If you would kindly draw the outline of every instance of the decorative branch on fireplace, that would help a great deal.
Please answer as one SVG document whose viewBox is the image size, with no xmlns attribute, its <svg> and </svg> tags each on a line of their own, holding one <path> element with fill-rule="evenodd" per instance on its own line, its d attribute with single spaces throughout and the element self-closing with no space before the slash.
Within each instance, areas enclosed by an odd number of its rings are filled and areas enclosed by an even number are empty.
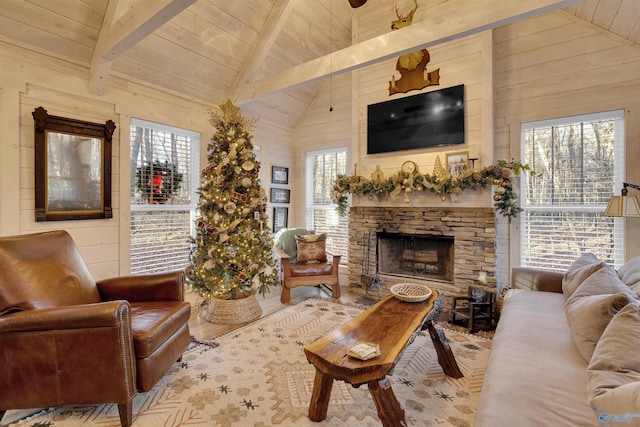
<svg viewBox="0 0 640 427">
<path fill-rule="evenodd" d="M 414 172 L 410 173 L 400 170 L 395 174 L 385 179 L 376 174 L 370 179 L 355 175 L 350 176 L 340 175 L 335 181 L 332 194 L 332 200 L 337 206 L 338 214 L 345 216 L 347 211 L 349 194 L 366 195 L 371 201 L 375 197 L 386 195 L 396 198 L 402 195 L 407 202 L 410 197 L 410 193 L 415 191 L 435 194 L 441 196 L 444 201 L 446 194 L 460 195 L 464 190 L 475 190 L 492 185 L 496 186 L 493 197 L 496 211 L 510 220 L 522 211 L 517 201 L 518 196 L 512 185 L 511 178 L 523 171 L 535 174 L 529 165 L 513 160 L 509 161 L 501 160 L 494 165 L 488 166 L 478 171 L 469 170 L 463 174 L 455 176 L 447 175 L 439 176 Z"/>
</svg>

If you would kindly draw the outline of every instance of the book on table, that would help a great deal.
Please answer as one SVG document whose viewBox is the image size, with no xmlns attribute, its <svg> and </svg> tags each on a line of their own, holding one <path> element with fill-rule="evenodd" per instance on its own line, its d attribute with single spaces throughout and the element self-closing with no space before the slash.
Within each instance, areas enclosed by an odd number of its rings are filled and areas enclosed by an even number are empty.
<svg viewBox="0 0 640 427">
<path fill-rule="evenodd" d="M 352 357 L 362 360 L 368 360 L 376 357 L 380 355 L 380 350 L 379 345 L 375 344 L 364 343 L 360 343 L 355 345 L 350 348 L 347 354 Z"/>
</svg>

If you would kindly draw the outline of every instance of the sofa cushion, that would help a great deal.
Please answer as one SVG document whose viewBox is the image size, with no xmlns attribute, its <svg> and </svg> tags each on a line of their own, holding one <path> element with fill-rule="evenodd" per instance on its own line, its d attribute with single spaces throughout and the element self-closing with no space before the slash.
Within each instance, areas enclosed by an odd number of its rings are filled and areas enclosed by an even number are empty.
<svg viewBox="0 0 640 427">
<path fill-rule="evenodd" d="M 629 261 L 618 270 L 618 274 L 621 280 L 628 286 L 629 286 L 636 295 L 636 296 L 640 296 L 640 256 L 634 258 Z"/>
<path fill-rule="evenodd" d="M 601 268 L 604 264 L 604 262 L 600 260 L 594 255 L 590 253 L 585 253 L 570 265 L 564 275 L 562 282 L 562 291 L 567 301 L 580 285 L 590 276 Z"/>
<path fill-rule="evenodd" d="M 634 299 L 626 293 L 622 292 L 621 293 L 611 294 L 593 295 L 576 298 L 571 298 L 567 301 L 565 306 L 567 319 L 572 335 L 574 341 L 580 353 L 587 363 L 590 361 L 594 350 L 603 332 L 614 315 L 625 306 L 629 303 L 632 303 Z M 587 281 L 591 280 L 592 275 Z"/>
<path fill-rule="evenodd" d="M 189 321 L 191 311 L 191 307 L 188 302 L 176 301 L 153 301 L 149 302 L 131 302 L 131 325 L 136 358 L 140 359 L 148 357 L 153 353 L 182 327 Z"/>
<path fill-rule="evenodd" d="M 568 327 L 564 307 L 565 301 L 563 295 L 559 293 L 525 290 L 512 294 L 506 299 L 495 334 L 478 404 L 474 427 L 598 426 L 599 422 L 588 405 L 586 369 L 587 364 L 577 350 Z"/>
<path fill-rule="evenodd" d="M 640 346 L 640 306 L 637 302 L 626 306 L 615 315 L 603 333 L 596 347 L 587 370 L 589 403 L 598 415 L 603 413 L 614 414 L 637 414 L 640 407 L 640 354 L 638 350 Z M 640 426 L 640 417 L 632 417 L 627 425 Z"/>
<path fill-rule="evenodd" d="M 587 278 L 583 282 L 572 294 L 568 299 L 569 300 L 594 295 L 625 293 L 633 295 L 631 290 L 621 281 L 615 269 L 604 262 L 598 270 L 593 273 Z"/>
<path fill-rule="evenodd" d="M 297 253 L 297 260 L 300 262 L 314 263 L 312 262 L 324 262 L 327 260 L 326 249 L 326 234 L 322 233 L 320 234 L 296 235 Z"/>
</svg>

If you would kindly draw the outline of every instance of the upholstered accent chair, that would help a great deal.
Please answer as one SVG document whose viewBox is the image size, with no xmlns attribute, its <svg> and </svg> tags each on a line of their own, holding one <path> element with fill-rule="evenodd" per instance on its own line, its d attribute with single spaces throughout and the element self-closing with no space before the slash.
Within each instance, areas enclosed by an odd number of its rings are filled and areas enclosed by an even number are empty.
<svg viewBox="0 0 640 427">
<path fill-rule="evenodd" d="M 316 234 L 312 231 L 308 231 L 302 228 L 281 229 L 274 237 L 275 243 L 275 252 L 280 264 L 281 298 L 281 302 L 285 304 L 290 302 L 291 289 L 300 286 L 316 286 L 331 289 L 331 296 L 336 299 L 340 298 L 339 271 L 340 255 L 327 251 L 325 246 L 326 234 Z"/>
<path fill-rule="evenodd" d="M 64 230 L 0 238 L 0 391 L 0 420 L 7 410 L 112 403 L 117 403 L 122 427 L 132 424 L 132 400 L 136 393 L 150 390 L 182 355 L 190 341 L 188 322 L 190 315 L 190 304 L 184 301 L 184 272 L 179 272 L 114 278 L 98 281 L 94 280 L 70 235 Z"/>
</svg>

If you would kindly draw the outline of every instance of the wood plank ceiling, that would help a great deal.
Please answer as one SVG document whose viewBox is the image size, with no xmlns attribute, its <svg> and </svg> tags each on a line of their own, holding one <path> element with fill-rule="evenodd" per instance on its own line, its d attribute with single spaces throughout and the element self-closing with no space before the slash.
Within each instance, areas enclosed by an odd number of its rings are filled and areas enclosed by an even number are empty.
<svg viewBox="0 0 640 427">
<path fill-rule="evenodd" d="M 480 30 L 509 22 L 508 13 L 517 19 L 543 10 L 533 10 L 540 5 L 551 9 L 564 6 L 564 11 L 635 43 L 640 43 L 640 0 L 588 0 L 582 1 L 520 0 L 506 13 L 504 3 L 496 0 L 484 0 L 480 3 L 497 6 L 493 13 L 476 12 L 464 22 L 451 16 L 466 2 L 465 11 L 473 10 L 477 0 L 421 0 L 422 19 L 440 17 L 429 25 L 408 27 L 405 34 L 391 33 L 388 26 L 366 40 L 359 40 L 359 47 L 352 47 L 352 15 L 372 16 L 372 10 L 389 15 L 389 23 L 395 16 L 395 0 L 370 0 L 358 9 L 352 9 L 346 0 L 0 0 L 0 41 L 49 55 L 88 68 L 91 91 L 98 96 L 107 91 L 110 76 L 119 77 L 208 104 L 222 104 L 228 98 L 260 111 L 260 118 L 287 129 L 294 128 L 326 80 L 328 74 L 348 71 L 398 54 L 462 34 L 464 25 Z M 411 8 L 411 0 L 396 0 L 402 10 Z"/>
</svg>

